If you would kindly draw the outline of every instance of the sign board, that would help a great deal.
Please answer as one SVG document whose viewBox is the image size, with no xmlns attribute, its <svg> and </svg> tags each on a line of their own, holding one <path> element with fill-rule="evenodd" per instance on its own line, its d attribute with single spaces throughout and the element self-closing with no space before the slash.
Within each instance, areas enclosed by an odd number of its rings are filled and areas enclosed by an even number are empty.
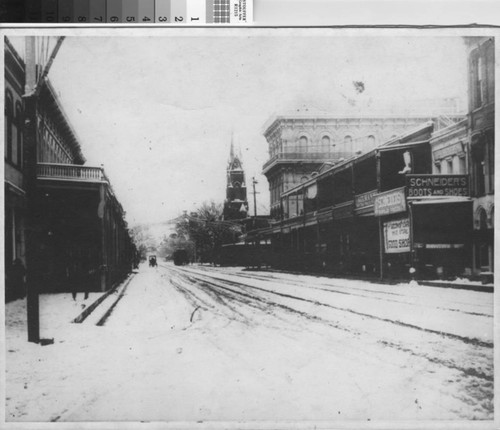
<svg viewBox="0 0 500 430">
<path fill-rule="evenodd" d="M 357 210 L 362 209 L 370 206 L 374 204 L 374 200 L 376 193 L 377 195 L 377 190 L 373 190 L 362 194 L 356 195 L 355 198 L 354 202 L 356 211 Z"/>
<path fill-rule="evenodd" d="M 469 180 L 468 175 L 414 175 L 408 174 L 406 177 L 406 181 L 408 193 L 408 197 L 446 196 L 469 196 Z"/>
<path fill-rule="evenodd" d="M 405 191 L 404 187 L 375 195 L 374 200 L 374 212 L 375 216 L 380 216 L 393 214 L 406 211 L 406 202 Z"/>
<path fill-rule="evenodd" d="M 385 253 L 399 253 L 410 252 L 410 223 L 409 218 L 404 218 L 399 220 L 384 222 L 384 231 Z"/>
</svg>

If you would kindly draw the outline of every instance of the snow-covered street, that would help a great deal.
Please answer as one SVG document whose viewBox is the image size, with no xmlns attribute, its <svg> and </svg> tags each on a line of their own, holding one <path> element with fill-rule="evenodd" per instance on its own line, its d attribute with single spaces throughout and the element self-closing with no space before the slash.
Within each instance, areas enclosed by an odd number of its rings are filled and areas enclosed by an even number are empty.
<svg viewBox="0 0 500 430">
<path fill-rule="evenodd" d="M 162 262 L 156 269 L 143 266 L 131 280 L 104 326 L 95 326 L 105 302 L 81 324 L 70 323 L 81 311 L 82 297 L 75 305 L 70 294 L 41 296 L 42 337 L 55 337 L 55 343 L 44 347 L 26 342 L 25 302 L 21 300 L 6 305 L 6 421 L 227 421 L 448 420 L 493 420 L 493 294 L 481 292 L 421 286 L 376 284 L 367 282 L 271 272 L 201 266 L 178 267 Z"/>
</svg>

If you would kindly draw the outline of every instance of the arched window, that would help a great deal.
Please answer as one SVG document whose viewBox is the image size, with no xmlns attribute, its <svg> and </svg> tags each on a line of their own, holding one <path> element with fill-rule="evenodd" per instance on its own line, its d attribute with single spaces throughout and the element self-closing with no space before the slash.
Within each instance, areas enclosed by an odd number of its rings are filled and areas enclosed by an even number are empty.
<svg viewBox="0 0 500 430">
<path fill-rule="evenodd" d="M 13 97 L 11 91 L 7 89 L 5 95 L 5 109 L 4 113 L 5 121 L 5 132 L 4 137 L 5 151 L 4 155 L 6 160 L 12 161 L 12 129 L 14 108 L 13 105 Z"/>
<path fill-rule="evenodd" d="M 368 143 L 370 148 L 373 148 L 374 147 L 376 143 L 376 139 L 374 135 L 369 135 L 368 138 Z"/>
<path fill-rule="evenodd" d="M 330 148 L 331 142 L 331 140 L 329 136 L 326 135 L 322 137 L 322 147 L 323 151 L 328 152 Z"/>
<path fill-rule="evenodd" d="M 305 136 L 301 136 L 299 139 L 299 152 L 307 149 L 308 142 L 308 138 Z"/>
<path fill-rule="evenodd" d="M 350 135 L 346 135 L 344 138 L 344 151 L 348 152 L 352 152 L 353 151 L 352 144 L 352 136 Z"/>
<path fill-rule="evenodd" d="M 17 148 L 17 165 L 21 167 L 23 162 L 23 138 L 22 134 L 23 126 L 23 116 L 21 103 L 17 101 L 16 106 L 16 116 Z"/>
<path fill-rule="evenodd" d="M 486 230 L 487 228 L 487 216 L 486 211 L 484 208 L 480 208 L 478 211 L 478 226 L 480 230 Z"/>
</svg>

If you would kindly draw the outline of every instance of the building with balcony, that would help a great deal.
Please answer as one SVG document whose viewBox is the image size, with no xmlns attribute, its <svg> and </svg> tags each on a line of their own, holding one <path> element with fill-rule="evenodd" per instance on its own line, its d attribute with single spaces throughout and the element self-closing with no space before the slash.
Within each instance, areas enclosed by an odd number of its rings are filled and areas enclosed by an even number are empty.
<svg viewBox="0 0 500 430">
<path fill-rule="evenodd" d="M 264 134 L 269 146 L 269 160 L 263 165 L 263 174 L 268 178 L 270 193 L 270 209 L 272 218 L 279 219 L 281 215 L 280 198 L 281 194 L 305 181 L 331 165 L 347 160 L 358 154 L 367 153 L 382 143 L 402 134 L 437 117 L 429 115 L 379 116 L 343 116 L 305 110 L 271 117 L 264 127 Z M 453 114 L 445 118 L 452 122 L 456 121 L 459 115 Z"/>
<path fill-rule="evenodd" d="M 434 122 L 429 122 L 379 145 L 363 154 L 359 154 L 330 166 L 311 178 L 284 192 L 280 195 L 281 219 L 269 228 L 258 233 L 258 240 L 270 239 L 273 252 L 273 265 L 288 268 L 382 277 L 410 277 L 410 267 L 415 269 L 418 277 L 446 277 L 463 274 L 469 270 L 472 229 L 472 201 L 469 195 L 468 178 L 467 174 L 436 174 L 431 151 L 431 139 L 436 126 Z"/>
<path fill-rule="evenodd" d="M 25 64 L 6 38 L 5 45 L 5 91 L 6 97 L 5 126 L 5 238 L 6 300 L 18 297 L 24 294 L 21 272 L 17 263 L 21 262 L 41 292 L 81 289 L 99 291 L 108 289 L 130 272 L 135 254 L 135 248 L 129 235 L 123 209 L 117 199 L 102 167 L 86 167 L 79 141 L 66 116 L 54 89 L 47 78 L 42 82 L 36 101 L 36 110 L 29 115 L 23 102 L 25 79 Z M 34 129 L 32 144 L 26 137 L 28 123 Z M 32 189 L 28 192 L 28 178 L 34 178 Z M 33 159 L 34 163 L 28 163 L 28 159 Z"/>
</svg>

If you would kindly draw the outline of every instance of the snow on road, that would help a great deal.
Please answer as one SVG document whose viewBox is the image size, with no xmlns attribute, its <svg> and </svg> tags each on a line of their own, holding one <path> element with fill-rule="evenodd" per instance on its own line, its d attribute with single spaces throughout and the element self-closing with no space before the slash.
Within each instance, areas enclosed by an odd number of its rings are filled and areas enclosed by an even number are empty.
<svg viewBox="0 0 500 430">
<path fill-rule="evenodd" d="M 143 267 L 128 286 L 123 297 L 103 327 L 93 325 L 90 318 L 82 324 L 68 323 L 78 312 L 69 295 L 41 296 L 44 331 L 55 337 L 55 344 L 43 347 L 25 342 L 24 300 L 6 305 L 7 393 L 6 421 L 239 421 L 436 420 L 493 420 L 493 297 L 488 293 L 425 287 L 393 286 L 357 281 L 264 272 L 247 272 L 236 268 L 182 267 L 165 265 L 154 269 Z"/>
</svg>

